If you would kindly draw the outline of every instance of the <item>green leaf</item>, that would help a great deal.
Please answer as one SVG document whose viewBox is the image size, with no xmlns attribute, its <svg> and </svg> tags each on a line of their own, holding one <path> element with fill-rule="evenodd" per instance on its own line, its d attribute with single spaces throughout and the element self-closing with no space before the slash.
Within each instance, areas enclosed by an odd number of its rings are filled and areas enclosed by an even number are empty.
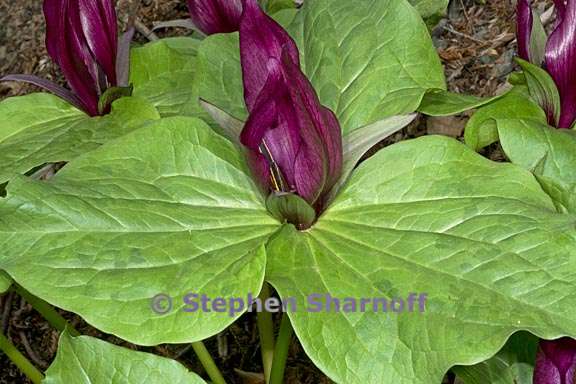
<svg viewBox="0 0 576 384">
<path fill-rule="evenodd" d="M 266 258 L 263 243 L 279 224 L 267 213 L 262 196 L 252 180 L 244 156 L 238 148 L 197 119 L 180 117 L 161 120 L 112 142 L 72 162 L 47 183 L 19 178 L 9 184 L 7 197 L 0 201 L 0 266 L 28 291 L 54 305 L 78 314 L 95 327 L 137 344 L 182 343 L 200 340 L 222 331 L 240 315 L 216 312 L 186 312 L 184 298 L 189 293 L 204 294 L 212 298 L 235 298 L 258 294 L 262 283 Z"/>
<path fill-rule="evenodd" d="M 410 4 L 413 5 L 423 18 L 427 18 L 441 14 L 445 14 L 449 1 L 450 0 L 409 0 Z"/>
<path fill-rule="evenodd" d="M 24 173 L 35 167 L 48 162 L 68 161 L 95 148 L 108 141 L 130 132 L 147 121 L 159 118 L 157 111 L 146 101 L 138 98 L 123 98 L 114 102 L 112 113 L 103 117 L 91 118 L 55 96 L 44 93 L 36 93 L 24 96 L 8 98 L 0 103 L 0 184 L 7 181 L 15 175 Z"/>
<path fill-rule="evenodd" d="M 13 281 L 12 280 L 9 275 L 5 273 L 6 272 L 0 270 L 0 294 L 6 292 L 11 286 Z"/>
<path fill-rule="evenodd" d="M 563 129 L 556 129 L 542 123 L 527 120 L 509 119 L 502 119 L 497 121 L 501 144 L 506 154 L 512 162 L 534 173 L 544 189 L 552 198 L 560 211 L 568 211 L 576 214 L 576 133 Z"/>
<path fill-rule="evenodd" d="M 235 118 L 227 113 L 216 106 L 210 103 L 200 99 L 200 105 L 210 116 L 218 125 L 220 129 L 219 131 L 227 138 L 231 141 L 235 143 L 240 145 L 240 136 L 243 129 L 245 123 Z"/>
<path fill-rule="evenodd" d="M 274 14 L 280 11 L 288 9 L 293 9 L 297 6 L 294 0 L 266 0 L 265 2 L 265 6 L 266 12 L 270 14 Z"/>
<path fill-rule="evenodd" d="M 89 336 L 72 337 L 68 332 L 64 332 L 60 338 L 57 355 L 55 360 L 46 372 L 46 376 L 42 384 L 139 384 L 143 383 L 166 384 L 199 384 L 206 383 L 200 377 L 189 371 L 177 361 L 148 353 L 140 352 L 117 346 Z"/>
<path fill-rule="evenodd" d="M 244 103 L 243 92 L 242 74 L 240 65 L 239 40 L 238 33 L 230 34 L 217 34 L 209 36 L 203 41 L 199 48 L 198 55 L 198 71 L 203 74 L 199 84 L 200 90 L 200 97 L 204 100 L 224 111 L 235 118 L 243 121 L 247 121 L 247 111 Z"/>
<path fill-rule="evenodd" d="M 418 111 L 429 116 L 448 116 L 457 114 L 486 105 L 502 97 L 502 95 L 489 98 L 482 98 L 469 95 L 465 95 L 448 92 L 444 90 L 430 90 L 425 94 Z"/>
<path fill-rule="evenodd" d="M 506 344 L 498 354 L 488 360 L 472 366 L 458 366 L 451 368 L 464 384 L 533 384 L 533 373 L 539 339 L 531 334 L 524 332 L 518 332 L 509 339 Z"/>
<path fill-rule="evenodd" d="M 341 186 L 345 184 L 354 169 L 368 151 L 383 140 L 407 126 L 416 118 L 416 114 L 390 117 L 364 127 L 359 128 L 351 132 L 347 135 L 343 137 L 343 167 L 341 179 L 333 189 L 330 194 L 329 201 L 337 194 Z"/>
<path fill-rule="evenodd" d="M 151 42 L 143 46 L 131 49 L 131 68 L 130 83 L 134 85 L 134 95 L 146 98 L 156 107 L 163 117 L 180 115 L 193 116 L 202 116 L 202 111 L 198 104 L 198 95 L 197 62 L 196 57 L 199 40 L 188 37 L 174 37 Z"/>
<path fill-rule="evenodd" d="M 548 40 L 548 36 L 544 26 L 542 23 L 541 19 L 538 15 L 534 15 L 533 20 L 533 27 L 531 32 L 530 41 L 530 61 L 535 64 L 539 66 L 545 62 L 546 46 Z"/>
<path fill-rule="evenodd" d="M 516 58 L 517 63 L 521 66 L 524 72 L 530 94 L 537 104 L 541 106 L 545 113 L 553 118 L 555 123 L 558 124 L 561 112 L 561 104 L 560 95 L 555 83 L 551 76 L 543 69 L 526 61 L 519 58 Z"/>
<path fill-rule="evenodd" d="M 298 233 L 289 225 L 267 245 L 268 262 L 267 277 L 283 298 L 294 297 L 299 305 L 297 311 L 289 314 L 296 333 L 308 355 L 334 381 L 347 384 L 368 383 L 423 384 L 439 383 L 447 370 L 455 364 L 474 364 L 495 354 L 512 333 L 523 329 L 547 338 L 576 334 L 575 307 L 576 269 L 576 216 L 558 214 L 553 204 L 530 173 L 515 165 L 491 162 L 455 140 L 436 135 L 388 146 L 361 165 L 333 204 L 310 230 Z M 305 304 L 310 294 L 329 295 L 336 298 L 404 298 L 406 312 L 375 313 L 369 305 L 366 311 L 346 312 L 309 313 Z M 420 313 L 418 300 L 410 313 L 409 294 L 428 294 L 424 312 Z"/>
<path fill-rule="evenodd" d="M 542 108 L 531 99 L 526 88 L 527 87 L 517 86 L 501 98 L 479 109 L 472 117 L 469 121 L 466 127 L 464 136 L 466 144 L 477 151 L 489 145 L 498 141 L 498 133 L 496 123 L 497 119 L 515 118 L 518 119 L 529 119 L 546 123 L 546 116 Z"/>
<path fill-rule="evenodd" d="M 335 0 L 316 0 L 306 2 L 288 29 L 300 48 L 303 69 L 312 82 L 323 104 L 332 109 L 337 115 L 345 133 L 391 116 L 408 114 L 416 111 L 425 92 L 431 88 L 445 88 L 443 70 L 426 27 L 417 12 L 404 0 L 388 0 L 380 1 L 362 0 L 351 2 Z M 239 54 L 238 34 L 210 35 L 200 46 L 198 55 L 199 67 L 202 77 L 200 96 L 241 121 L 246 119 Z"/>
<path fill-rule="evenodd" d="M 311 80 L 322 102 L 336 113 L 345 133 L 387 117 L 412 113 L 417 109 L 425 92 L 431 88 L 445 89 L 443 69 L 427 29 L 419 14 L 404 0 L 384 0 L 380 1 L 366 0 L 353 1 L 329 0 L 306 1 L 300 13 L 290 28 L 301 49 L 303 69 Z"/>
</svg>

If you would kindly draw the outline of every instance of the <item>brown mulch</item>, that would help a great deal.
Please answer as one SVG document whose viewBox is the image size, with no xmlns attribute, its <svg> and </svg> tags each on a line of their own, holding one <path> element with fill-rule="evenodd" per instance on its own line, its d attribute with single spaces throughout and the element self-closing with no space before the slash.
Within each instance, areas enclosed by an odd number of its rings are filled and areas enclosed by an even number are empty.
<svg viewBox="0 0 576 384">
<path fill-rule="evenodd" d="M 508 75 L 514 70 L 512 59 L 515 53 L 514 18 L 514 6 L 511 0 L 452 0 L 448 14 L 432 32 L 433 38 L 446 69 L 446 76 L 451 91 L 490 97 L 502 91 Z M 0 0 L 0 76 L 11 73 L 33 74 L 62 83 L 58 70 L 48 58 L 44 45 L 44 23 L 40 0 Z M 37 367 L 44 369 L 53 361 L 57 347 L 58 333 L 22 299 L 14 293 L 0 296 L 0 328 Z M 207 345 L 230 383 L 253 383 L 235 371 L 262 372 L 255 317 L 248 313 L 222 334 L 207 341 Z M 89 326 L 74 314 L 64 314 L 83 334 L 95 336 L 126 347 L 175 358 L 195 372 L 204 372 L 193 353 L 185 345 L 138 348 L 112 336 L 106 335 Z M 387 144 L 426 134 L 441 134 L 461 138 L 468 115 L 447 118 L 421 118 L 407 129 L 387 140 Z M 314 366 L 298 343 L 293 342 L 289 357 L 286 382 L 293 384 L 316 384 L 331 383 Z M 188 17 L 185 0 L 143 0 L 138 16 L 144 25 L 151 27 L 154 22 Z M 30 383 L 4 355 L 0 355 L 0 383 Z M 0 83 L 0 99 L 36 91 L 36 87 L 18 83 Z M 128 0 L 119 0 L 119 18 L 125 18 L 128 7 Z M 181 34 L 182 30 L 171 29 L 157 33 L 161 36 Z M 493 147 L 488 155 L 496 158 L 502 154 Z M 544 11 L 545 0 L 538 0 L 539 11 Z M 145 41 L 146 37 L 138 33 L 136 40 Z"/>
</svg>

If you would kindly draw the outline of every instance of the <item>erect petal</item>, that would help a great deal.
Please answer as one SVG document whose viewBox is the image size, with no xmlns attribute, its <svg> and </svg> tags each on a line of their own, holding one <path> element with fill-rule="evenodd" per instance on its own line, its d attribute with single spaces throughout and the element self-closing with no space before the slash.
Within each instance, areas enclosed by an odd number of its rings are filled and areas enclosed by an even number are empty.
<svg viewBox="0 0 576 384">
<path fill-rule="evenodd" d="M 295 189 L 294 180 L 294 163 L 301 144 L 301 140 L 294 110 L 286 88 L 287 88 L 280 64 L 277 60 L 271 59 L 268 64 L 268 78 L 256 102 L 241 134 L 241 142 L 253 151 L 260 152 L 266 151 L 269 167 L 277 166 L 283 180 L 287 183 L 285 192 Z M 271 185 L 271 189 L 278 189 L 277 186 Z"/>
<path fill-rule="evenodd" d="M 546 49 L 546 67 L 558 87 L 561 99 L 561 115 L 559 125 L 560 128 L 570 128 L 576 119 L 576 0 L 571 0 L 567 4 L 561 21 L 549 38 Z"/>
<path fill-rule="evenodd" d="M 554 0 L 556 10 L 557 14 L 557 18 L 561 20 L 562 19 L 563 19 L 565 14 L 566 8 L 566 0 Z"/>
<path fill-rule="evenodd" d="M 327 193 L 340 178 L 342 170 L 342 138 L 340 124 L 332 111 L 322 105 L 311 83 L 301 70 L 298 64 L 294 62 L 288 52 L 284 51 L 282 58 L 283 66 L 287 80 L 289 80 L 288 87 L 300 127 L 300 134 L 313 152 L 321 156 L 323 163 L 318 169 L 326 168 L 321 193 Z M 296 175 L 301 170 L 296 169 Z"/>
<path fill-rule="evenodd" d="M 111 0 L 78 0 L 79 16 L 84 37 L 93 57 L 104 72 L 110 86 L 117 86 L 116 67 L 116 62 L 118 46 L 118 33 L 117 18 L 114 6 Z"/>
<path fill-rule="evenodd" d="M 57 60 L 60 44 L 63 38 L 63 33 L 65 26 L 66 14 L 69 0 L 44 0 L 43 6 L 43 10 L 46 22 L 46 37 L 45 42 L 47 50 L 53 61 L 58 62 Z"/>
<path fill-rule="evenodd" d="M 263 87 L 268 76 L 268 63 L 271 58 L 280 61 L 282 53 L 284 47 L 295 62 L 299 65 L 299 54 L 296 44 L 283 28 L 260 9 L 257 0 L 244 0 L 244 10 L 240 27 L 240 43 L 244 88 L 244 95 L 249 112 L 253 109 L 255 102 Z"/>
<path fill-rule="evenodd" d="M 518 53 L 521 58 L 527 61 L 531 61 L 530 54 L 530 43 L 533 24 L 533 12 L 531 8 L 529 0 L 518 0 L 517 7 L 517 31 Z"/>
<path fill-rule="evenodd" d="M 576 384 L 576 340 L 567 338 L 560 339 L 551 341 L 541 340 L 536 361 L 534 373 L 534 384 Z"/>
<path fill-rule="evenodd" d="M 81 102 L 85 112 L 92 116 L 98 115 L 98 98 L 97 69 L 94 65 L 90 65 L 91 60 L 91 54 L 80 31 L 81 26 L 77 9 L 77 2 L 69 0 L 44 0 L 44 11 L 47 25 L 46 44 L 50 56 L 60 67 L 72 90 Z"/>
<path fill-rule="evenodd" d="M 234 32 L 239 30 L 239 25 L 242 14 L 242 4 L 241 0 L 188 0 L 188 4 L 192 20 L 196 27 L 204 33 L 208 35 L 218 33 L 225 33 Z"/>
<path fill-rule="evenodd" d="M 258 150 L 267 132 L 278 124 L 276 108 L 276 103 L 281 93 L 285 92 L 282 73 L 278 63 L 271 59 L 268 66 L 270 69 L 267 75 L 266 83 L 258 97 L 252 112 L 249 117 L 241 133 L 240 138 L 241 143 L 252 150 Z"/>
</svg>

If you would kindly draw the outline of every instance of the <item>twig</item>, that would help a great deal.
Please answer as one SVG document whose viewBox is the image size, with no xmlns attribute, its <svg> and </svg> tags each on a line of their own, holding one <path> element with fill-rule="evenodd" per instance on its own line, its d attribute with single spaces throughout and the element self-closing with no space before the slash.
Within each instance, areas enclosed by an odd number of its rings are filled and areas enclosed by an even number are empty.
<svg viewBox="0 0 576 384">
<path fill-rule="evenodd" d="M 1 326 L 2 334 L 6 334 L 8 329 L 10 312 L 11 312 L 11 308 L 14 294 L 12 293 L 14 292 L 9 292 L 5 297 L 4 306 L 2 316 L 2 322 Z"/>
<path fill-rule="evenodd" d="M 37 365 L 44 369 L 48 368 L 48 363 L 39 357 L 30 345 L 28 340 L 24 331 L 19 331 L 18 334 L 19 338 L 27 353 L 29 358 Z"/>
<path fill-rule="evenodd" d="M 468 39 L 483 45 L 487 44 L 487 42 L 486 41 L 475 38 L 469 35 L 455 30 L 450 26 L 444 26 L 443 29 L 458 36 Z"/>
<path fill-rule="evenodd" d="M 156 34 L 140 21 L 140 19 L 136 18 L 134 22 L 135 27 L 137 31 L 147 38 L 147 39 L 151 41 L 155 41 L 159 40 L 159 38 Z"/>
</svg>

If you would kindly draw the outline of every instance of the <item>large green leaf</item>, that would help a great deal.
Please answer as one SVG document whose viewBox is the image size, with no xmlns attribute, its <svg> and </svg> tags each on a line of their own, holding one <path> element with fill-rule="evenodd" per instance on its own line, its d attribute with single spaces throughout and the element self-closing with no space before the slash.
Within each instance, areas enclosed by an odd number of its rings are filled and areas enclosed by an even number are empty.
<svg viewBox="0 0 576 384">
<path fill-rule="evenodd" d="M 112 113 L 106 116 L 91 118 L 55 96 L 44 93 L 36 93 L 24 96 L 9 98 L 0 103 L 0 184 L 8 180 L 15 175 L 24 173 L 35 167 L 47 162 L 68 161 L 84 153 L 91 151 L 107 141 L 123 135 L 141 126 L 144 122 L 160 118 L 157 112 L 147 101 L 136 97 L 120 99 L 114 103 Z"/>
<path fill-rule="evenodd" d="M 531 334 L 524 332 L 520 332 L 511 336 L 504 347 L 493 357 L 476 365 L 470 366 L 461 366 L 453 367 L 452 369 L 464 384 L 533 384 L 533 373 L 539 339 Z"/>
<path fill-rule="evenodd" d="M 314 85 L 322 103 L 335 111 L 345 133 L 390 116 L 408 114 L 416 110 L 425 92 L 431 88 L 445 88 L 442 68 L 426 27 L 418 13 L 404 0 L 361 0 L 352 2 L 336 0 L 316 0 L 306 2 L 289 28 L 301 51 L 302 67 Z M 200 96 L 239 119 L 245 119 L 246 115 L 242 94 L 242 86 L 237 33 L 210 37 L 203 42 L 199 50 L 200 71 L 203 73 Z"/>
<path fill-rule="evenodd" d="M 455 140 L 430 136 L 389 146 L 362 164 L 334 203 L 310 231 L 298 232 L 289 225 L 266 247 L 269 259 L 267 277 L 283 297 L 295 297 L 302 306 L 290 316 L 297 335 L 311 359 L 329 376 L 339 383 L 377 383 L 422 384 L 439 383 L 447 369 L 456 364 L 475 364 L 496 353 L 510 335 L 518 330 L 528 330 L 542 337 L 552 338 L 562 335 L 576 335 L 576 277 L 573 272 L 576 267 L 576 216 L 558 214 L 553 203 L 530 173 L 515 165 L 491 162 Z M 303 305 L 311 294 L 330 295 L 337 298 L 404 298 L 407 310 L 409 293 L 427 293 L 426 312 L 376 313 L 369 306 L 366 312 L 308 313 Z"/>
<path fill-rule="evenodd" d="M 319 94 L 322 103 L 335 111 L 345 133 L 390 116 L 407 114 L 416 110 L 425 92 L 431 88 L 445 88 L 443 70 L 427 29 L 420 16 L 406 0 L 361 0 L 352 2 L 336 0 L 314 0 L 305 3 L 300 15 L 291 27 L 301 49 L 303 67 Z"/>
<path fill-rule="evenodd" d="M 264 276 L 265 258 L 263 243 L 279 224 L 265 210 L 262 196 L 253 183 L 243 155 L 233 144 L 215 133 L 202 121 L 192 118 L 172 118 L 159 121 L 110 143 L 72 162 L 48 182 L 38 182 L 21 177 L 8 184 L 8 197 L 0 202 L 0 268 L 5 270 L 24 288 L 54 305 L 79 314 L 95 327 L 138 344 L 151 345 L 166 342 L 188 342 L 206 338 L 222 330 L 240 316 L 217 312 L 185 313 L 183 297 L 189 293 L 204 294 L 212 298 L 236 298 L 258 293 Z M 155 308 L 166 308 L 168 299 L 157 294 L 164 294 L 172 299 L 173 309 L 164 315 L 154 313 L 151 308 L 153 298 L 159 299 Z"/>
<path fill-rule="evenodd" d="M 544 189 L 553 199 L 561 211 L 568 211 L 576 214 L 576 135 L 573 131 L 562 129 L 556 129 L 545 124 L 529 120 L 507 119 L 499 119 L 497 123 L 501 144 L 506 154 L 512 162 L 521 166 L 535 174 Z"/>
<path fill-rule="evenodd" d="M 546 123 L 547 120 L 544 112 L 539 105 L 535 103 L 529 95 L 526 86 L 516 86 L 511 91 L 501 98 L 485 106 L 477 111 L 468 122 L 465 131 L 465 138 L 466 144 L 477 151 L 499 140 L 496 122 L 497 119 L 529 119 Z"/>
<path fill-rule="evenodd" d="M 198 105 L 197 70 L 197 62 L 196 58 L 199 41 L 189 37 L 178 37 L 159 40 L 131 49 L 131 72 L 130 81 L 134 86 L 134 94 L 148 99 L 159 111 L 163 117 L 179 115 L 199 116 L 202 112 Z"/>
<path fill-rule="evenodd" d="M 189 371 L 177 361 L 147 353 L 135 351 L 117 346 L 88 336 L 72 337 L 68 332 L 64 332 L 60 338 L 57 355 L 55 360 L 47 371 L 43 384 L 138 384 L 146 383 L 163 384 L 199 384 L 206 383 L 201 378 Z"/>
</svg>

